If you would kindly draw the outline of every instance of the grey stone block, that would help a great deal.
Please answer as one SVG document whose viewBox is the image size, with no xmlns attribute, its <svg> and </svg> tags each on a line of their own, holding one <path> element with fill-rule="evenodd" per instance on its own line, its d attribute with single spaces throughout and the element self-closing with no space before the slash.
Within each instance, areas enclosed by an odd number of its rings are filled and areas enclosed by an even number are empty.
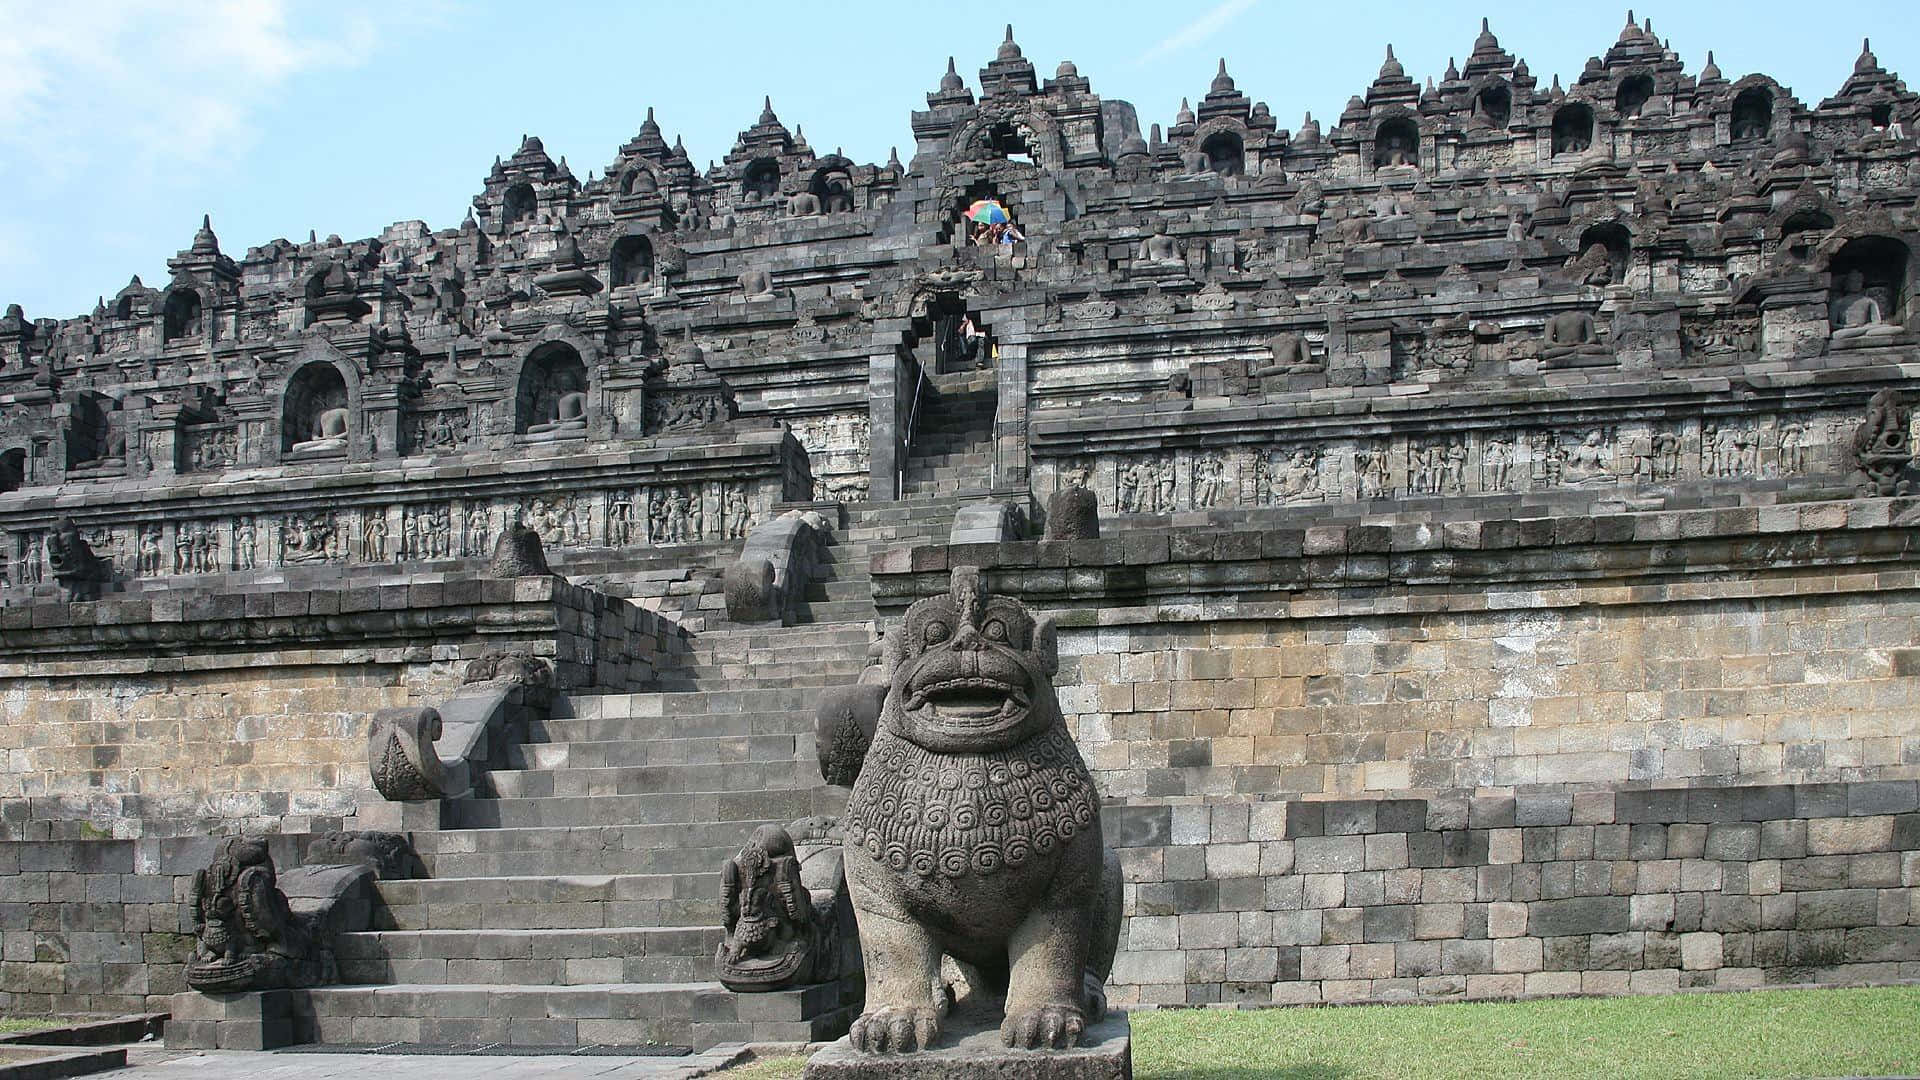
<svg viewBox="0 0 1920 1080">
<path fill-rule="evenodd" d="M 1756 823 L 1724 823 L 1709 826 L 1704 849 L 1705 858 L 1723 861 L 1751 861 L 1760 857 L 1760 825 Z"/>
<path fill-rule="evenodd" d="M 1604 896 L 1537 901 L 1530 906 L 1528 921 L 1529 932 L 1536 937 L 1552 937 L 1586 933 L 1608 933 L 1628 930 L 1630 923 L 1630 905 L 1625 897 Z"/>
</svg>

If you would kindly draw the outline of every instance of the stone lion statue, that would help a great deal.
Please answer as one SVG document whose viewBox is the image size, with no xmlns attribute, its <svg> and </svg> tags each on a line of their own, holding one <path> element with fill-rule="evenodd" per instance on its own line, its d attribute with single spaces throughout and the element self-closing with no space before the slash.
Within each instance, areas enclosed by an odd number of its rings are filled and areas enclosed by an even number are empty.
<svg viewBox="0 0 1920 1080">
<path fill-rule="evenodd" d="M 1120 922 L 1121 885 L 1118 860 L 1103 845 L 1097 791 L 1065 726 L 1051 680 L 1058 667 L 1054 627 L 1016 600 L 987 594 L 977 567 L 956 567 L 949 594 L 917 601 L 887 639 L 892 681 L 844 818 L 845 868 L 867 972 L 865 1011 L 852 1025 L 849 1041 L 860 1051 L 924 1050 L 936 1040 L 953 998 L 942 975 L 943 957 L 968 967 L 967 982 L 1006 995 L 1001 1035 L 1007 1046 L 1028 1049 L 1070 1047 L 1105 1011 L 1104 980 L 1111 970 Z"/>
</svg>

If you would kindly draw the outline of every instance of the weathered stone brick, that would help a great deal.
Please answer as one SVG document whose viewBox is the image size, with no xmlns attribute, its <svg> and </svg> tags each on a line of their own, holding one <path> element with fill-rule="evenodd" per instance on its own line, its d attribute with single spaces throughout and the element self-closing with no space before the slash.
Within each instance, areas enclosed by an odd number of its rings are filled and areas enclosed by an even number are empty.
<svg viewBox="0 0 1920 1080">
<path fill-rule="evenodd" d="M 1626 930 L 1630 922 L 1630 906 L 1625 897 L 1604 896 L 1538 901 L 1530 905 L 1528 920 L 1529 933 L 1537 937 L 1549 937 L 1585 933 L 1606 933 Z"/>
<path fill-rule="evenodd" d="M 1817 818 L 1807 822 L 1807 852 L 1812 856 L 1845 854 L 1887 850 L 1893 841 L 1894 818 L 1887 816 L 1852 818 Z"/>
</svg>

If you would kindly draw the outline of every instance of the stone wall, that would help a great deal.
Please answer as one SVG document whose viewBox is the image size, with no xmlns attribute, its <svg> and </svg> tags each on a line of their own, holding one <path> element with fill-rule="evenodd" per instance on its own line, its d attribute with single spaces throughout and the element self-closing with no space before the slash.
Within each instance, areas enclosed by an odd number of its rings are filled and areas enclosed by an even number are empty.
<svg viewBox="0 0 1920 1080">
<path fill-rule="evenodd" d="M 659 616 L 554 577 L 441 581 L 422 576 L 340 588 L 112 600 L 0 610 L 0 839 L 60 839 L 334 830 L 371 789 L 365 740 L 373 713 L 392 704 L 435 704 L 460 684 L 466 663 L 493 649 L 525 649 L 552 662 L 559 689 L 619 691 L 649 685 L 669 632 Z"/>
<path fill-rule="evenodd" d="M 204 837 L 183 839 L 0 841 L 0 1015 L 115 1014 L 165 1008 L 166 996 L 185 990 L 184 967 L 194 945 L 188 902 L 193 872 L 208 864 L 215 841 Z M 306 838 L 283 834 L 269 840 L 280 866 L 295 865 Z"/>
<path fill-rule="evenodd" d="M 1920 776 L 1920 733 L 1911 720 L 1920 696 L 1920 595 L 1907 588 L 1820 595 L 1833 581 L 1802 580 L 1810 593 L 1748 602 L 1732 600 L 1321 620 L 1243 621 L 1067 632 L 1061 696 L 1104 792 L 1110 796 L 1372 792 L 1508 786 L 1845 779 Z"/>
<path fill-rule="evenodd" d="M 1060 623 L 1062 707 L 1108 797 L 1376 793 L 1533 785 L 1609 786 L 1633 782 L 1740 783 L 1910 779 L 1920 775 L 1920 735 L 1910 719 L 1920 695 L 1920 584 L 1905 562 L 1917 538 L 1884 501 L 1730 510 L 1260 529 L 1128 530 L 1104 541 L 925 547 L 875 557 L 876 592 L 888 606 L 945 586 L 948 565 L 980 561 L 995 585 L 1049 610 Z"/>
<path fill-rule="evenodd" d="M 1391 517 L 1284 529 L 1213 515 L 1176 528 L 1122 528 L 1097 541 L 928 546 L 874 557 L 875 593 L 887 609 L 944 588 L 951 565 L 983 564 L 991 584 L 1048 611 L 1059 623 L 1061 705 L 1107 802 L 1107 835 L 1125 863 L 1127 929 L 1113 983 L 1120 1003 L 1301 1002 L 1657 991 L 1675 988 L 1920 977 L 1920 727 L 1920 599 L 1907 501 L 1876 501 L 1501 519 Z"/>
<path fill-rule="evenodd" d="M 1136 800 L 1105 813 L 1106 836 L 1125 864 L 1127 920 L 1112 985 L 1117 1003 L 1332 1002 L 1672 991 L 1678 988 L 1920 978 L 1920 809 L 1913 781 L 1322 801 L 1268 801 L 1255 798 Z"/>
</svg>

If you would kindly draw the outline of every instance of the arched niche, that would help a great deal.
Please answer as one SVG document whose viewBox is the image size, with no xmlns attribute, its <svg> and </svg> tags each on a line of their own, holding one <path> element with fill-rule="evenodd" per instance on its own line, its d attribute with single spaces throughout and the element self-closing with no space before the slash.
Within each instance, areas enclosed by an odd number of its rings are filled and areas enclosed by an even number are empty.
<svg viewBox="0 0 1920 1080">
<path fill-rule="evenodd" d="M 620 194 L 624 196 L 647 195 L 659 192 L 659 183 L 650 170 L 635 164 L 620 176 L 619 183 Z"/>
<path fill-rule="evenodd" d="M 1734 142 L 1753 142 L 1765 140 L 1771 135 L 1774 100 L 1773 92 L 1765 86 L 1752 86 L 1740 92 L 1734 99 L 1731 107 L 1729 134 Z"/>
<path fill-rule="evenodd" d="M 742 193 L 746 199 L 762 201 L 772 199 L 779 191 L 781 180 L 780 164 L 773 158 L 759 158 L 749 163 L 742 176 Z"/>
<path fill-rule="evenodd" d="M 112 309 L 112 317 L 118 320 L 130 320 L 134 314 L 134 297 L 130 294 L 122 294 L 116 300 Z"/>
<path fill-rule="evenodd" d="M 1551 137 L 1552 153 L 1556 156 L 1564 154 L 1577 154 L 1586 152 L 1593 145 L 1595 120 L 1593 110 L 1585 104 L 1575 103 L 1562 106 L 1553 116 Z"/>
<path fill-rule="evenodd" d="M 1383 121 L 1375 131 L 1373 162 L 1376 168 L 1396 166 L 1417 166 L 1419 162 L 1419 132 L 1414 122 L 1405 116 Z"/>
<path fill-rule="evenodd" d="M 565 341 L 550 341 L 536 347 L 526 358 L 521 369 L 515 402 L 515 430 L 517 434 L 549 438 L 585 434 L 588 373 L 580 352 Z"/>
<path fill-rule="evenodd" d="M 995 156 L 1008 160 L 1032 163 L 1034 159 L 1033 150 L 1020 126 L 1010 120 L 1001 120 L 987 129 L 985 141 L 987 147 Z"/>
<path fill-rule="evenodd" d="M 1510 88 L 1503 80 L 1488 85 L 1479 90 L 1473 99 L 1472 119 L 1496 128 L 1505 128 L 1511 120 L 1512 108 L 1512 93 Z"/>
<path fill-rule="evenodd" d="M 830 214 L 851 212 L 854 208 L 854 183 L 852 175 L 852 163 L 845 158 L 832 156 L 822 161 L 809 179 L 808 190 L 819 200 L 822 213 Z"/>
<path fill-rule="evenodd" d="M 504 223 L 509 225 L 532 220 L 537 212 L 537 197 L 532 185 L 524 182 L 512 185 L 506 190 L 503 200 L 502 218 Z"/>
<path fill-rule="evenodd" d="M 338 268 L 338 264 L 329 262 L 327 265 L 312 272 L 308 276 L 303 287 L 303 297 L 309 304 L 323 297 L 328 290 L 328 277 Z"/>
<path fill-rule="evenodd" d="M 124 440 L 116 440 L 112 421 L 99 396 L 83 392 L 67 397 L 70 410 L 66 431 L 67 468 L 72 469 L 110 461 L 124 454 Z"/>
<path fill-rule="evenodd" d="M 999 162 L 1015 172 L 992 170 L 1004 177 L 1011 177 L 1024 168 L 1051 172 L 1065 168 L 1067 150 L 1058 121 L 1049 113 L 1030 100 L 1017 98 L 990 98 L 982 102 L 979 113 L 956 129 L 950 140 L 949 161 Z"/>
<path fill-rule="evenodd" d="M 1872 127 L 1877 130 L 1885 130 L 1891 126 L 1893 115 L 1893 105 L 1888 102 L 1882 102 L 1871 106 L 1869 113 L 1869 121 Z"/>
<path fill-rule="evenodd" d="M 25 448 L 15 447 L 0 452 L 0 493 L 16 491 L 25 486 L 26 478 L 27 457 Z"/>
<path fill-rule="evenodd" d="M 1245 170 L 1245 153 L 1243 140 L 1237 132 L 1223 130 L 1211 134 L 1201 143 L 1200 150 L 1206 171 L 1229 177 L 1242 175 Z"/>
<path fill-rule="evenodd" d="M 610 254 L 609 279 L 611 287 L 618 288 L 624 286 L 645 284 L 652 281 L 654 254 L 650 240 L 646 236 L 636 234 L 624 236 L 615 241 Z"/>
<path fill-rule="evenodd" d="M 938 235 L 938 242 L 943 244 L 952 241 L 963 243 L 969 239 L 971 227 L 966 218 L 967 210 L 976 202 L 987 200 L 999 202 L 1006 207 L 1011 215 L 1019 209 L 1018 203 L 1009 203 L 1002 195 L 997 185 L 984 177 L 972 181 L 963 190 L 952 187 L 946 189 L 945 194 L 950 195 L 948 216 Z M 1019 219 L 1015 217 L 1015 225 L 1020 225 Z"/>
<path fill-rule="evenodd" d="M 1589 226 L 1579 236 L 1579 251 L 1582 261 L 1595 260 L 1604 256 L 1611 284 L 1618 284 L 1624 281 L 1631 253 L 1631 235 L 1624 226 L 1616 222 L 1603 222 Z"/>
<path fill-rule="evenodd" d="M 1616 91 L 1615 110 L 1621 117 L 1638 117 L 1646 105 L 1653 95 L 1656 86 L 1651 76 L 1643 73 L 1631 75 L 1621 81 Z"/>
<path fill-rule="evenodd" d="M 1904 323 L 1908 299 L 1908 274 L 1911 252 L 1905 242 L 1884 235 L 1864 235 L 1851 238 L 1829 256 L 1827 267 L 1830 277 L 1830 312 L 1833 336 L 1837 339 L 1856 337 L 1878 337 L 1893 333 Z"/>
<path fill-rule="evenodd" d="M 315 359 L 297 369 L 288 380 L 282 402 L 281 419 L 281 449 L 284 454 L 347 453 L 350 433 L 351 399 L 347 380 L 337 365 L 324 359 Z"/>
<path fill-rule="evenodd" d="M 190 339 L 203 334 L 203 311 L 201 298 L 196 290 L 182 286 L 169 290 L 163 306 L 162 327 L 162 342 Z"/>
<path fill-rule="evenodd" d="M 1780 250 L 1798 262 L 1806 262 L 1822 240 L 1835 226 L 1835 220 L 1825 208 L 1815 205 L 1794 208 L 1782 221 L 1780 227 Z"/>
</svg>

